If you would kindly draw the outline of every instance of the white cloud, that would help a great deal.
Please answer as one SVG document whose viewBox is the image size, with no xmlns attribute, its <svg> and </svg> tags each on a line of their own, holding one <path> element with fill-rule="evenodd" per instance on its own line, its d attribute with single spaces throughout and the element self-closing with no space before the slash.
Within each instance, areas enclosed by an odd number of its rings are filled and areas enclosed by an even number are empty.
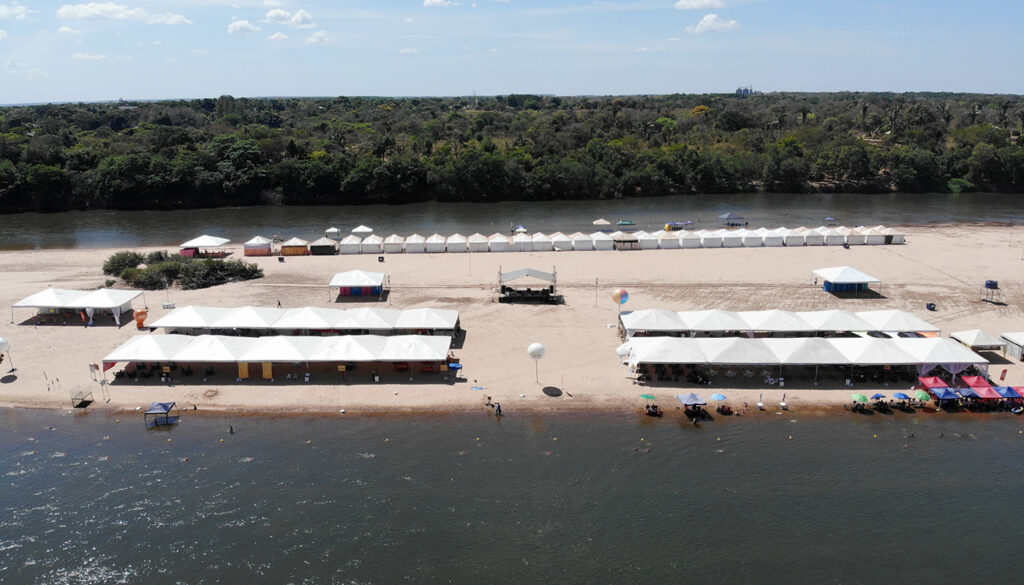
<svg viewBox="0 0 1024 585">
<path fill-rule="evenodd" d="M 415 54 L 420 53 L 420 49 L 408 48 L 404 48 L 400 50 L 400 54 Z"/>
<path fill-rule="evenodd" d="M 247 20 L 235 20 L 228 25 L 228 34 L 243 34 L 256 32 L 261 30 L 261 28 L 254 25 Z"/>
<path fill-rule="evenodd" d="M 277 41 L 278 40 L 286 40 L 288 37 L 288 35 L 281 32 L 275 32 L 275 33 L 269 36 L 268 39 Z"/>
<path fill-rule="evenodd" d="M 322 31 L 317 31 L 308 37 L 306 41 L 306 45 L 322 45 L 328 43 L 330 39 L 326 32 Z"/>
<path fill-rule="evenodd" d="M 14 2 L 10 5 L 0 4 L 0 19 L 5 19 L 23 20 L 27 18 L 30 13 L 37 12 L 32 10 L 30 10 L 18 2 Z"/>
<path fill-rule="evenodd" d="M 102 60 L 106 59 L 106 55 L 98 54 L 91 54 L 75 53 L 72 57 L 77 60 L 96 61 Z"/>
<path fill-rule="evenodd" d="M 679 42 L 681 38 L 677 37 L 671 37 L 667 40 L 670 42 Z"/>
<path fill-rule="evenodd" d="M 311 15 L 303 9 L 299 9 L 294 15 L 283 9 L 273 9 L 266 13 L 265 18 L 267 22 L 284 25 L 294 28 L 312 28 L 316 26 Z"/>
<path fill-rule="evenodd" d="M 56 31 L 60 34 L 79 34 L 83 31 L 77 30 L 67 26 L 62 26 Z"/>
<path fill-rule="evenodd" d="M 168 12 L 153 14 L 142 8 L 133 8 L 111 2 L 100 3 L 96 2 L 82 4 L 66 4 L 57 10 L 56 17 L 62 19 L 100 19 L 123 20 L 142 20 L 150 24 L 166 24 L 170 25 L 191 24 L 192 22 L 183 15 Z"/>
<path fill-rule="evenodd" d="M 696 10 L 714 8 L 720 8 L 725 6 L 724 0 L 677 0 L 674 6 L 678 10 Z"/>
<path fill-rule="evenodd" d="M 277 0 L 264 0 L 263 5 L 269 7 L 276 7 L 283 6 L 281 2 Z"/>
<path fill-rule="evenodd" d="M 408 17 L 404 19 L 403 22 L 410 23 L 414 21 L 414 19 L 410 17 Z"/>
<path fill-rule="evenodd" d="M 723 20 L 716 14 L 711 13 L 704 16 L 696 26 L 688 26 L 685 30 L 690 33 L 695 34 L 702 34 L 706 32 L 723 32 L 733 30 L 739 27 L 739 23 L 735 20 Z"/>
<path fill-rule="evenodd" d="M 2 40 L 6 38 L 7 36 L 7 32 L 4 30 L 0 30 L 0 40 Z"/>
<path fill-rule="evenodd" d="M 449 0 L 423 0 L 423 7 L 446 7 L 451 6 L 457 4 Z"/>
</svg>

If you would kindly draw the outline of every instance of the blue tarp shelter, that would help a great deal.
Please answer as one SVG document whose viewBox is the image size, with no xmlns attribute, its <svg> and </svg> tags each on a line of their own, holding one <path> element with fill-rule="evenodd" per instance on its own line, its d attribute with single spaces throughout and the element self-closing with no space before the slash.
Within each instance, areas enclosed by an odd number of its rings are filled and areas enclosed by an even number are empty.
<svg viewBox="0 0 1024 585">
<path fill-rule="evenodd" d="M 170 413 L 171 413 L 176 403 L 174 402 L 158 402 L 152 404 L 144 414 L 144 420 L 148 420 L 148 416 L 154 416 L 154 422 L 156 425 L 169 424 L 171 423 Z"/>
<path fill-rule="evenodd" d="M 960 396 L 955 392 L 949 388 L 931 388 L 930 391 L 932 393 L 940 400 L 954 400 L 959 398 Z"/>
<path fill-rule="evenodd" d="M 957 389 L 960 395 L 965 398 L 971 398 L 980 399 L 981 397 L 977 394 L 973 388 L 961 388 Z"/>
<path fill-rule="evenodd" d="M 1014 388 L 1010 387 L 994 387 L 995 391 L 1000 394 L 1004 398 L 1022 398 L 1021 394 L 1017 392 Z"/>
<path fill-rule="evenodd" d="M 702 405 L 706 405 L 706 403 L 698 394 L 694 393 L 690 393 L 686 395 L 677 395 L 677 398 L 686 406 Z"/>
</svg>

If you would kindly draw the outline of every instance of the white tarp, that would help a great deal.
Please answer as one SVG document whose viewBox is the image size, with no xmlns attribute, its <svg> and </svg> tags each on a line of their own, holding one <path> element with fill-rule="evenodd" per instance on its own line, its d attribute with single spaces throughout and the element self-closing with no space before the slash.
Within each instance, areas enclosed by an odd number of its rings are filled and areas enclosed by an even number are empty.
<svg viewBox="0 0 1024 585">
<path fill-rule="evenodd" d="M 80 297 L 75 302 L 82 308 L 105 309 L 111 309 L 124 307 L 127 308 L 134 299 L 142 295 L 142 291 L 110 289 L 98 289 Z"/>
<path fill-rule="evenodd" d="M 719 232 L 724 232 L 726 230 L 709 231 L 711 230 L 699 230 L 694 232 L 700 239 L 700 246 L 703 248 L 718 248 L 723 247 L 723 235 Z M 680 237 L 681 241 L 682 247 L 687 247 L 685 244 L 686 235 Z"/>
<path fill-rule="evenodd" d="M 852 332 L 871 331 L 875 330 L 871 325 L 851 312 L 843 310 L 825 310 L 825 311 L 800 312 L 799 317 L 812 326 L 814 331 L 823 332 L 831 332 L 835 331 Z"/>
<path fill-rule="evenodd" d="M 802 227 L 792 228 L 793 229 L 781 228 L 785 230 L 784 241 L 784 246 L 804 246 L 806 243 L 806 239 L 805 235 L 806 229 Z"/>
<path fill-rule="evenodd" d="M 386 331 L 393 330 L 401 312 L 400 310 L 363 307 L 362 308 L 340 311 L 334 323 L 334 329 L 378 331 Z"/>
<path fill-rule="evenodd" d="M 841 310 L 798 312 L 775 310 L 734 312 L 713 310 L 673 312 L 661 309 L 644 309 L 621 313 L 620 319 L 628 336 L 635 331 L 656 331 L 680 333 L 694 331 L 720 332 L 725 331 L 784 333 L 803 332 L 837 333 L 878 331 L 889 332 L 931 332 L 939 329 L 908 312 L 898 310 L 886 311 L 870 311 L 857 313 Z"/>
<path fill-rule="evenodd" d="M 359 270 L 352 270 L 335 274 L 328 286 L 333 287 L 373 287 L 382 286 L 386 274 L 377 272 L 371 272 Z"/>
<path fill-rule="evenodd" d="M 185 242 L 179 245 L 179 248 L 203 248 L 220 247 L 230 242 L 230 239 L 207 235 L 203 235 Z"/>
<path fill-rule="evenodd" d="M 752 230 L 744 229 L 737 232 L 741 235 L 743 246 L 746 247 L 760 247 L 764 246 L 764 234 L 759 230 Z"/>
<path fill-rule="evenodd" d="M 213 335 L 201 335 L 193 338 L 191 342 L 168 359 L 172 361 L 220 363 L 238 362 L 243 354 L 259 338 L 253 338 Z M 116 361 L 114 360 L 104 359 L 104 361 Z"/>
<path fill-rule="evenodd" d="M 826 281 L 841 284 L 862 284 L 879 283 L 881 280 L 848 266 L 840 266 L 813 270 L 812 273 Z"/>
<path fill-rule="evenodd" d="M 743 235 L 740 230 L 729 230 L 721 229 L 714 232 L 721 237 L 722 247 L 743 247 Z"/>
<path fill-rule="evenodd" d="M 1006 347 L 1006 342 L 1001 340 L 990 334 L 980 329 L 969 330 L 950 333 L 950 337 L 973 349 L 1001 349 Z"/>
<path fill-rule="evenodd" d="M 658 238 L 658 247 L 662 249 L 675 249 L 680 248 L 680 236 L 676 233 L 663 230 L 659 230 L 651 234 Z"/>
<path fill-rule="evenodd" d="M 765 247 L 779 247 L 784 245 L 788 230 L 781 228 L 770 230 L 764 228 L 760 228 L 757 230 L 762 236 L 762 242 Z"/>
</svg>

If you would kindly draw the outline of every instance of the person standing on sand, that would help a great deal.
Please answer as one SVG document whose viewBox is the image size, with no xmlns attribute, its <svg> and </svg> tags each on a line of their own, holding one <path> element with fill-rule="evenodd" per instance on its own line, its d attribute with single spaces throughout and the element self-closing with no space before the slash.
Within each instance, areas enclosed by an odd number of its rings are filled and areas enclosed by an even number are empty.
<svg viewBox="0 0 1024 585">
<path fill-rule="evenodd" d="M 496 402 L 495 405 L 495 415 L 498 416 L 502 416 L 502 408 L 500 402 Z"/>
</svg>

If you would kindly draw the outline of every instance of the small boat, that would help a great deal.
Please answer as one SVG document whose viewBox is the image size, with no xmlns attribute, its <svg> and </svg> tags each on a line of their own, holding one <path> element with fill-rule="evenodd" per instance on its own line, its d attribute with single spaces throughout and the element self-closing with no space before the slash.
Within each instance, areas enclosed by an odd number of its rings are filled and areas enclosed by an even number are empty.
<svg viewBox="0 0 1024 585">
<path fill-rule="evenodd" d="M 684 222 L 669 222 L 664 225 L 664 230 L 669 232 L 674 231 L 685 230 L 690 226 L 694 225 L 692 221 L 688 221 Z"/>
<path fill-rule="evenodd" d="M 635 225 L 635 222 L 631 220 L 619 220 L 616 225 L 623 226 L 630 226 Z"/>
<path fill-rule="evenodd" d="M 1018 406 L 1011 408 L 1011 413 L 1018 415 L 1024 413 L 1024 406 Z"/>
</svg>

